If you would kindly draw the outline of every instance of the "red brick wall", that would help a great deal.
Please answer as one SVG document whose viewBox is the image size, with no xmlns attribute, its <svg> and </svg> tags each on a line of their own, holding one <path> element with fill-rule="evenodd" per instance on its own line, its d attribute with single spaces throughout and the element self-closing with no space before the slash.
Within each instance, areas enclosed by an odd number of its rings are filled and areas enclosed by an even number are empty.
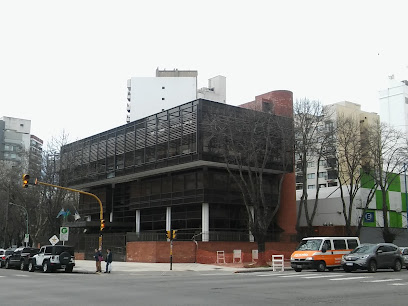
<svg viewBox="0 0 408 306">
<path fill-rule="evenodd" d="M 166 263 L 170 261 L 170 242 L 161 241 L 157 242 L 152 241 L 150 242 L 127 242 L 127 261 L 134 262 Z M 173 262 L 184 263 L 194 262 L 195 254 L 195 246 L 194 242 L 173 241 Z"/>
<path fill-rule="evenodd" d="M 82 253 L 76 252 L 74 254 L 76 260 L 84 260 L 85 258 L 85 254 L 81 252 Z"/>
<path fill-rule="evenodd" d="M 195 263 L 212 264 L 216 263 L 216 251 L 225 251 L 226 263 L 232 263 L 233 255 L 233 250 L 237 249 L 241 250 L 243 258 L 243 262 L 252 262 L 252 250 L 257 248 L 257 243 L 249 242 L 197 242 L 197 246 L 194 242 L 186 241 L 173 241 L 173 263 Z M 127 262 L 134 262 L 168 263 L 170 256 L 170 242 L 127 242 Z M 278 242 L 270 242 L 266 244 L 266 258 L 270 261 L 272 255 L 283 255 L 288 259 L 298 243 Z"/>
<path fill-rule="evenodd" d="M 262 109 L 262 102 L 268 102 L 274 105 L 273 106 L 274 114 L 278 115 L 293 118 L 293 94 L 291 91 L 283 90 L 279 90 L 275 91 L 272 91 L 255 97 L 255 101 L 250 102 L 240 105 L 240 107 L 249 108 L 261 111 Z"/>
<path fill-rule="evenodd" d="M 281 241 L 291 241 L 290 237 L 297 234 L 296 227 L 297 212 L 296 207 L 296 200 L 295 173 L 289 173 L 285 175 L 282 187 L 281 196 L 281 201 L 279 210 L 277 215 L 277 219 L 278 225 L 285 231 L 281 236 Z"/>
</svg>

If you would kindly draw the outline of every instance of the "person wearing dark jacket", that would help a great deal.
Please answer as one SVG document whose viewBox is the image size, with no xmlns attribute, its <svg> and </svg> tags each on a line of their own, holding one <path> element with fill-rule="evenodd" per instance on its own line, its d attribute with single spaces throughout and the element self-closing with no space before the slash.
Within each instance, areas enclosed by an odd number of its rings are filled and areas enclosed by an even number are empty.
<svg viewBox="0 0 408 306">
<path fill-rule="evenodd" d="M 101 251 L 97 249 L 95 249 L 94 257 L 96 262 L 96 272 L 102 272 L 101 269 L 101 262 L 103 259 Z"/>
<path fill-rule="evenodd" d="M 106 261 L 106 271 L 103 273 L 110 273 L 111 269 L 112 258 L 112 254 L 111 249 L 107 249 L 107 253 L 105 261 Z"/>
</svg>

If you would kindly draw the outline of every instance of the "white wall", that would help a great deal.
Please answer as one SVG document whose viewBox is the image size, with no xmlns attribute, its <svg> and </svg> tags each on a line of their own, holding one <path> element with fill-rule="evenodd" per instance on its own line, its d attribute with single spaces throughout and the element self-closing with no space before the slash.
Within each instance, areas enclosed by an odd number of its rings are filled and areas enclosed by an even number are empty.
<svg viewBox="0 0 408 306">
<path fill-rule="evenodd" d="M 196 99 L 197 78 L 193 77 L 135 77 L 130 79 L 130 121 L 134 121 L 162 111 L 162 109 L 168 109 Z"/>
<path fill-rule="evenodd" d="M 408 97 L 408 86 L 401 82 L 398 82 L 394 80 L 390 80 L 389 88 L 379 91 L 380 111 L 380 115 L 381 121 L 393 126 L 403 132 L 408 136 L 408 106 L 405 102 L 405 98 Z"/>
</svg>

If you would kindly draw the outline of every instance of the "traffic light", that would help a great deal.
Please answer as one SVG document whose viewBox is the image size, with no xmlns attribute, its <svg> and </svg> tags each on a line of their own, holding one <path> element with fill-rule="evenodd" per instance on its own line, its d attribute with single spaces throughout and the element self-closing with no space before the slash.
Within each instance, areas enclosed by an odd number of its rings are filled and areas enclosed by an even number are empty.
<svg viewBox="0 0 408 306">
<path fill-rule="evenodd" d="M 105 221 L 103 218 L 101 221 L 100 228 L 100 232 L 101 230 L 102 232 L 105 227 Z"/>
<path fill-rule="evenodd" d="M 29 178 L 31 177 L 27 174 L 23 174 L 22 179 L 23 183 L 22 187 L 23 185 L 23 188 L 27 188 L 29 183 Z"/>
<path fill-rule="evenodd" d="M 167 239 L 171 239 L 171 232 L 169 229 L 167 232 L 166 230 L 166 235 Z"/>
<path fill-rule="evenodd" d="M 172 239 L 175 239 L 176 237 L 177 230 L 173 230 L 172 233 Z"/>
</svg>

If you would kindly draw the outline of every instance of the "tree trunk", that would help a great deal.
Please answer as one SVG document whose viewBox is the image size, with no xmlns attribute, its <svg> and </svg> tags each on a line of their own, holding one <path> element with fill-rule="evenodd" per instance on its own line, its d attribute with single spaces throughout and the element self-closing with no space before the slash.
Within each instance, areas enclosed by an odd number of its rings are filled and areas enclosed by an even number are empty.
<svg viewBox="0 0 408 306">
<path fill-rule="evenodd" d="M 257 265 L 260 266 L 268 266 L 265 251 L 265 237 L 262 235 L 258 235 L 262 237 L 257 237 L 258 251 L 258 261 Z"/>
</svg>

